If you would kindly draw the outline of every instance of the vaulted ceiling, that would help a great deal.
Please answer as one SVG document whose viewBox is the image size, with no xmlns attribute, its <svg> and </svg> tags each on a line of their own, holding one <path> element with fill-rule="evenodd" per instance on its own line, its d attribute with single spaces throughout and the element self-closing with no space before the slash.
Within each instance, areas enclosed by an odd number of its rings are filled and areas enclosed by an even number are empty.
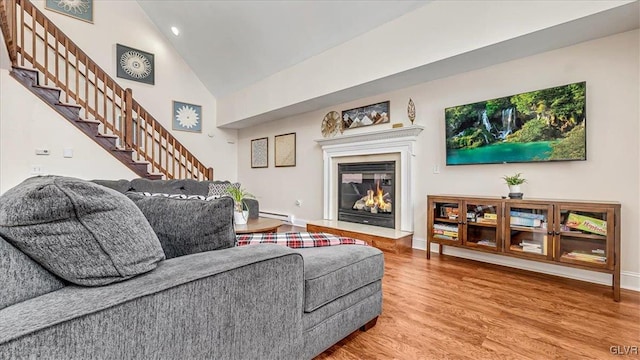
<svg viewBox="0 0 640 360">
<path fill-rule="evenodd" d="M 264 1 L 176 1 L 138 0 L 140 5 L 156 25 L 168 38 L 213 95 L 220 97 L 249 85 L 342 43 L 415 9 L 424 5 L 427 1 L 283 1 L 276 0 Z M 181 32 L 176 37 L 171 31 L 173 25 Z"/>
<path fill-rule="evenodd" d="M 171 42 L 203 83 L 217 99 L 217 126 L 227 128 L 242 128 L 311 111 L 527 56 L 638 28 L 640 23 L 639 0 L 585 1 L 533 1 L 529 0 L 493 1 L 391 1 L 359 0 L 344 1 L 316 0 L 249 0 L 243 1 L 201 0 L 137 0 L 149 17 Z M 307 87 L 302 79 L 315 78 L 314 83 Z M 180 30 L 178 37 L 171 33 L 172 25 Z M 358 51 L 349 51 L 354 45 Z"/>
</svg>

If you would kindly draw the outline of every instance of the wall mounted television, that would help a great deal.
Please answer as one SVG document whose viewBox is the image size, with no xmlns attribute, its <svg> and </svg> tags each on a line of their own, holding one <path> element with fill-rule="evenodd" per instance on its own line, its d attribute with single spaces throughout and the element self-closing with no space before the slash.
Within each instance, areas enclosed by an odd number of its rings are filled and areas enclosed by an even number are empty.
<svg viewBox="0 0 640 360">
<path fill-rule="evenodd" d="M 586 160 L 586 81 L 469 104 L 445 108 L 446 138 L 446 165 L 484 164 L 559 161 Z"/>
</svg>

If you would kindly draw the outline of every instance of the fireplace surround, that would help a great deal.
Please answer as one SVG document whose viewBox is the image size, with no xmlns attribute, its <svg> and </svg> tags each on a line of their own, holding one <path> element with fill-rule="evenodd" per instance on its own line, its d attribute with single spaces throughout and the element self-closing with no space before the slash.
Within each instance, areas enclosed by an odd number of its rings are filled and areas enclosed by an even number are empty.
<svg viewBox="0 0 640 360">
<path fill-rule="evenodd" d="M 416 124 L 407 127 L 386 129 L 355 133 L 324 139 L 315 140 L 323 149 L 323 220 L 338 220 L 338 163 L 350 162 L 396 160 L 396 181 L 394 206 L 395 220 L 394 229 L 399 230 L 413 232 L 413 202 L 412 197 L 413 187 L 412 170 L 415 160 L 414 147 L 418 136 L 425 128 Z"/>
</svg>

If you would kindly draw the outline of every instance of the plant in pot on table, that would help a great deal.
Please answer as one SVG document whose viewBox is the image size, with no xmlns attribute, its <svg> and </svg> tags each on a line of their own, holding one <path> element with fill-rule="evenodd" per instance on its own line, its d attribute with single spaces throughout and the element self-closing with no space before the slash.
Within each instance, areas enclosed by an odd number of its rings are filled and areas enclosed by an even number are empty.
<svg viewBox="0 0 640 360">
<path fill-rule="evenodd" d="M 236 224 L 242 225 L 247 223 L 248 217 L 248 208 L 243 199 L 249 198 L 254 199 L 254 195 L 239 187 L 234 186 L 230 186 L 227 188 L 227 192 L 234 201 L 234 220 Z"/>
<path fill-rule="evenodd" d="M 526 182 L 526 179 L 522 178 L 522 173 L 518 173 L 511 176 L 503 176 L 502 179 L 504 179 L 506 183 L 509 187 L 509 198 L 522 198 L 522 194 L 521 190 L 520 185 Z"/>
</svg>

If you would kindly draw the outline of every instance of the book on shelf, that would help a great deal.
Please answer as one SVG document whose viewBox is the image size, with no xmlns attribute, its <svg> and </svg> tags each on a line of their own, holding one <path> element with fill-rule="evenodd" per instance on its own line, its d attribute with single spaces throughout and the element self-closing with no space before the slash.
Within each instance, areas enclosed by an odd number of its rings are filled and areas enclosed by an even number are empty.
<svg viewBox="0 0 640 360">
<path fill-rule="evenodd" d="M 604 220 L 577 214 L 573 213 L 569 213 L 567 220 L 565 224 L 569 228 L 581 230 L 592 233 L 605 236 L 607 235 L 607 222 Z"/>
<path fill-rule="evenodd" d="M 449 231 L 453 231 L 457 232 L 458 230 L 458 226 L 456 225 L 446 224 L 438 223 L 434 223 L 433 228 L 435 229 Z"/>
<path fill-rule="evenodd" d="M 607 257 L 601 255 L 576 251 L 572 251 L 567 253 L 567 252 L 563 253 L 562 257 L 573 259 L 581 261 L 591 262 L 598 263 L 606 263 Z"/>
<path fill-rule="evenodd" d="M 457 239 L 457 235 L 456 237 L 444 235 L 442 234 L 433 234 L 433 236 L 434 238 L 447 240 L 456 241 Z"/>
<path fill-rule="evenodd" d="M 532 239 L 530 240 L 522 240 L 520 244 L 519 244 L 523 249 L 523 251 L 538 253 L 540 254 L 547 255 L 547 236 L 544 236 L 540 241 L 536 241 Z"/>
<path fill-rule="evenodd" d="M 516 211 L 512 210 L 510 212 L 510 216 L 513 217 L 536 219 L 543 221 L 545 221 L 547 217 L 543 214 L 532 213 L 520 211 Z"/>
<path fill-rule="evenodd" d="M 481 240 L 476 243 L 479 245 L 480 245 L 492 247 L 496 247 L 496 243 L 495 241 L 487 240 Z"/>
<path fill-rule="evenodd" d="M 439 235 L 443 235 L 447 236 L 456 237 L 458 236 L 458 232 L 456 231 L 451 231 L 436 229 L 435 230 L 434 228 L 433 233 Z"/>
<path fill-rule="evenodd" d="M 440 207 L 440 216 L 444 218 L 453 219 L 457 219 L 459 215 L 459 208 L 454 204 L 445 204 Z"/>
<path fill-rule="evenodd" d="M 536 219 L 510 216 L 510 224 L 513 225 L 519 226 L 534 227 L 541 227 L 542 222 L 540 219 Z"/>
<path fill-rule="evenodd" d="M 523 253 L 524 252 L 539 254 L 543 254 L 543 250 L 539 247 L 537 247 L 523 246 L 522 249 Z"/>
</svg>

